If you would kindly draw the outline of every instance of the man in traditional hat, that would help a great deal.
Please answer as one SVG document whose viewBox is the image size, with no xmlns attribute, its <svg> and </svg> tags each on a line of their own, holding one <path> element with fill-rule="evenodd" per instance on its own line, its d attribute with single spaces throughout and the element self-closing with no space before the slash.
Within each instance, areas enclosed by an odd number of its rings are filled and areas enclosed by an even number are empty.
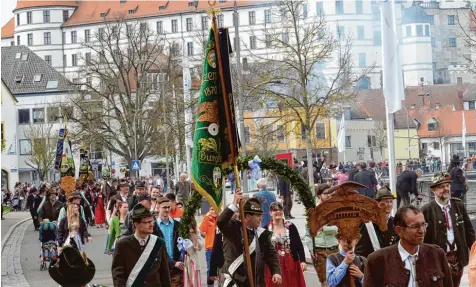
<svg viewBox="0 0 476 287">
<path fill-rule="evenodd" d="M 129 196 L 129 182 L 125 179 L 121 179 L 118 186 L 119 190 L 119 194 L 123 202 L 128 202 Z"/>
<path fill-rule="evenodd" d="M 373 252 L 382 248 L 390 246 L 398 242 L 398 235 L 395 233 L 393 221 L 391 214 L 393 207 L 394 198 L 388 185 L 384 185 L 376 194 L 376 200 L 381 203 L 385 204 L 387 219 L 387 230 L 383 232 L 380 229 L 377 224 L 370 222 L 360 225 L 360 231 L 361 237 L 355 248 L 355 253 L 366 258 Z"/>
<path fill-rule="evenodd" d="M 433 177 L 430 187 L 435 196 L 435 200 L 422 207 L 422 211 L 428 224 L 424 242 L 440 246 L 445 252 L 452 271 L 453 285 L 459 286 L 464 267 L 468 265 L 469 259 L 469 251 L 475 240 L 475 232 L 463 202 L 459 199 L 450 197 L 450 185 L 451 181 L 449 175 L 445 173 L 436 173 Z"/>
<path fill-rule="evenodd" d="M 49 219 L 50 222 L 58 221 L 58 217 L 60 213 L 60 211 L 63 206 L 62 202 L 57 201 L 57 190 L 54 188 L 49 188 L 47 191 L 48 200 L 43 204 L 40 210 L 38 217 L 38 221 L 41 222 L 45 219 Z"/>
<path fill-rule="evenodd" d="M 265 263 L 268 267 L 274 284 L 281 284 L 282 280 L 280 265 L 277 253 L 270 240 L 271 236 L 269 231 L 260 227 L 261 219 L 263 212 L 260 202 L 255 198 L 249 198 L 244 204 L 244 220 L 247 228 L 248 242 L 250 247 L 251 269 L 253 272 L 255 286 L 265 286 Z M 244 263 L 242 233 L 242 222 L 232 218 L 234 213 L 238 211 L 237 205 L 242 201 L 243 197 L 241 192 L 238 188 L 234 195 L 234 202 L 227 207 L 219 216 L 217 220 L 217 225 L 223 235 L 223 247 L 225 262 L 223 269 L 226 278 L 224 287 L 233 282 L 239 287 L 244 287 L 249 286 L 249 280 L 247 270 Z"/>
<path fill-rule="evenodd" d="M 132 211 L 133 210 L 129 211 L 125 219 L 124 224 L 126 227 L 126 231 L 122 234 L 123 236 L 127 235 L 131 235 L 134 234 L 134 226 L 132 218 Z M 146 207 L 149 211 L 151 208 L 151 197 L 146 193 L 137 197 L 138 203 L 135 205 L 140 204 Z"/>
<path fill-rule="evenodd" d="M 400 239 L 398 243 L 388 247 L 377 250 L 368 256 L 367 265 L 365 269 L 364 282 L 363 286 L 368 287 L 395 286 L 407 286 L 411 287 L 422 286 L 439 286 L 452 287 L 451 272 L 444 251 L 440 248 L 432 244 L 424 244 L 423 241 L 426 231 L 427 223 L 423 214 L 418 208 L 410 205 L 401 208 L 396 212 L 394 220 L 395 230 Z"/>
<path fill-rule="evenodd" d="M 79 192 L 78 191 L 74 191 L 68 196 L 66 206 L 63 206 L 60 211 L 59 213 L 58 220 L 58 224 L 67 214 L 67 205 L 71 204 L 75 204 L 79 206 L 80 206 L 80 211 L 81 217 L 86 223 L 86 219 L 83 206 L 81 204 L 81 200 L 82 198 Z"/>
<path fill-rule="evenodd" d="M 171 286 L 171 282 L 169 268 L 168 264 L 169 260 L 166 249 L 165 241 L 161 238 L 153 234 L 155 220 L 150 210 L 141 204 L 137 204 L 132 210 L 131 216 L 135 230 L 133 235 L 127 236 L 119 239 L 116 245 L 111 268 L 112 272 L 114 286 L 123 286 L 166 287 Z"/>
<path fill-rule="evenodd" d="M 133 210 L 132 209 L 139 201 L 139 197 L 147 193 L 145 181 L 137 181 L 135 185 L 135 189 L 134 193 L 128 200 L 128 206 L 129 210 Z"/>
</svg>

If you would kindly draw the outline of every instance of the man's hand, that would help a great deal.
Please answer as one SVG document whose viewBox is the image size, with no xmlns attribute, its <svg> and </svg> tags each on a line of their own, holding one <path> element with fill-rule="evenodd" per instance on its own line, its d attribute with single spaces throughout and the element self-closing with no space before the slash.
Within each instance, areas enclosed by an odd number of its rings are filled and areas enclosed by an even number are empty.
<svg viewBox="0 0 476 287">
<path fill-rule="evenodd" d="M 88 237 L 86 241 L 87 242 L 89 243 L 92 242 L 92 238 L 90 237 Z"/>
<path fill-rule="evenodd" d="M 418 200 L 422 200 L 423 198 L 423 194 L 418 194 L 417 197 Z"/>
<path fill-rule="evenodd" d="M 360 280 L 362 280 L 362 279 L 364 275 L 361 271 L 355 264 L 351 264 L 349 267 L 350 275 Z"/>
<path fill-rule="evenodd" d="M 301 262 L 300 264 L 302 271 L 306 271 L 307 270 L 307 266 L 306 262 Z"/>
<path fill-rule="evenodd" d="M 240 189 L 236 189 L 236 191 L 234 195 L 234 199 L 233 203 L 236 205 L 238 205 L 243 197 L 242 193 Z"/>
<path fill-rule="evenodd" d="M 282 283 L 282 279 L 281 275 L 277 274 L 274 274 L 272 277 L 272 282 L 275 284 L 280 284 Z"/>
<path fill-rule="evenodd" d="M 217 281 L 218 279 L 218 277 L 216 276 L 210 276 L 210 279 L 213 281 Z"/>
<path fill-rule="evenodd" d="M 347 253 L 345 259 L 344 257 L 344 262 L 349 265 L 353 262 L 355 257 L 355 253 L 352 251 L 351 251 Z"/>
<path fill-rule="evenodd" d="M 110 250 L 107 250 L 107 255 L 110 256 L 111 254 Z"/>
<path fill-rule="evenodd" d="M 184 269 L 184 263 L 179 261 L 178 260 L 175 264 L 175 267 L 183 271 Z"/>
</svg>

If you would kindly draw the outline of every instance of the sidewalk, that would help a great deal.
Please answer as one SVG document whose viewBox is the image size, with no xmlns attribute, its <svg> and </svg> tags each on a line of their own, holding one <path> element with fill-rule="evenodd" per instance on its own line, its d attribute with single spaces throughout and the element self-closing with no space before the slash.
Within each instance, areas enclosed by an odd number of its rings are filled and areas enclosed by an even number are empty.
<svg viewBox="0 0 476 287">
<path fill-rule="evenodd" d="M 8 214 L 4 215 L 5 220 L 1 220 L 1 240 L 3 240 L 5 236 L 11 227 L 20 221 L 31 217 L 30 213 L 27 211 L 25 212 L 9 212 Z"/>
</svg>

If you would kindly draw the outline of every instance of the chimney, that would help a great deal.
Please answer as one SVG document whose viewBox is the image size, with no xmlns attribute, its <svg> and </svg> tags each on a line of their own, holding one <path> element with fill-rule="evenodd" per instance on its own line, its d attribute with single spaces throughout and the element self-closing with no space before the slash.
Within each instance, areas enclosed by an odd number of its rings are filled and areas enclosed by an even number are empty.
<svg viewBox="0 0 476 287">
<path fill-rule="evenodd" d="M 463 92 L 460 88 L 458 91 L 458 101 L 457 110 L 463 110 L 464 106 L 463 99 Z"/>
</svg>

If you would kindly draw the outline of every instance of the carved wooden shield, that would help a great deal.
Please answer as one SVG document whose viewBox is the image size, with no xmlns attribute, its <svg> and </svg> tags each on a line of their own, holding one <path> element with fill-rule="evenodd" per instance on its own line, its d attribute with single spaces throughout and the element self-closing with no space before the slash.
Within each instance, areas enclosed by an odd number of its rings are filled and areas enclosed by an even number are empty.
<svg viewBox="0 0 476 287">
<path fill-rule="evenodd" d="M 387 230 L 387 222 L 385 209 L 385 205 L 378 202 L 368 197 L 362 195 L 357 192 L 355 188 L 367 187 L 355 182 L 346 182 L 342 184 L 331 188 L 329 191 L 333 191 L 331 197 L 326 201 L 320 204 L 315 208 L 309 209 L 309 223 L 310 233 L 313 238 L 324 225 L 334 225 L 338 227 L 340 235 L 346 240 L 351 240 L 359 237 L 359 228 L 361 224 L 370 221 L 376 223 L 382 231 Z"/>
<path fill-rule="evenodd" d="M 71 176 L 66 176 L 61 178 L 61 182 L 60 186 L 65 192 L 66 197 L 70 197 L 69 196 L 75 188 L 76 184 L 75 178 Z"/>
</svg>

